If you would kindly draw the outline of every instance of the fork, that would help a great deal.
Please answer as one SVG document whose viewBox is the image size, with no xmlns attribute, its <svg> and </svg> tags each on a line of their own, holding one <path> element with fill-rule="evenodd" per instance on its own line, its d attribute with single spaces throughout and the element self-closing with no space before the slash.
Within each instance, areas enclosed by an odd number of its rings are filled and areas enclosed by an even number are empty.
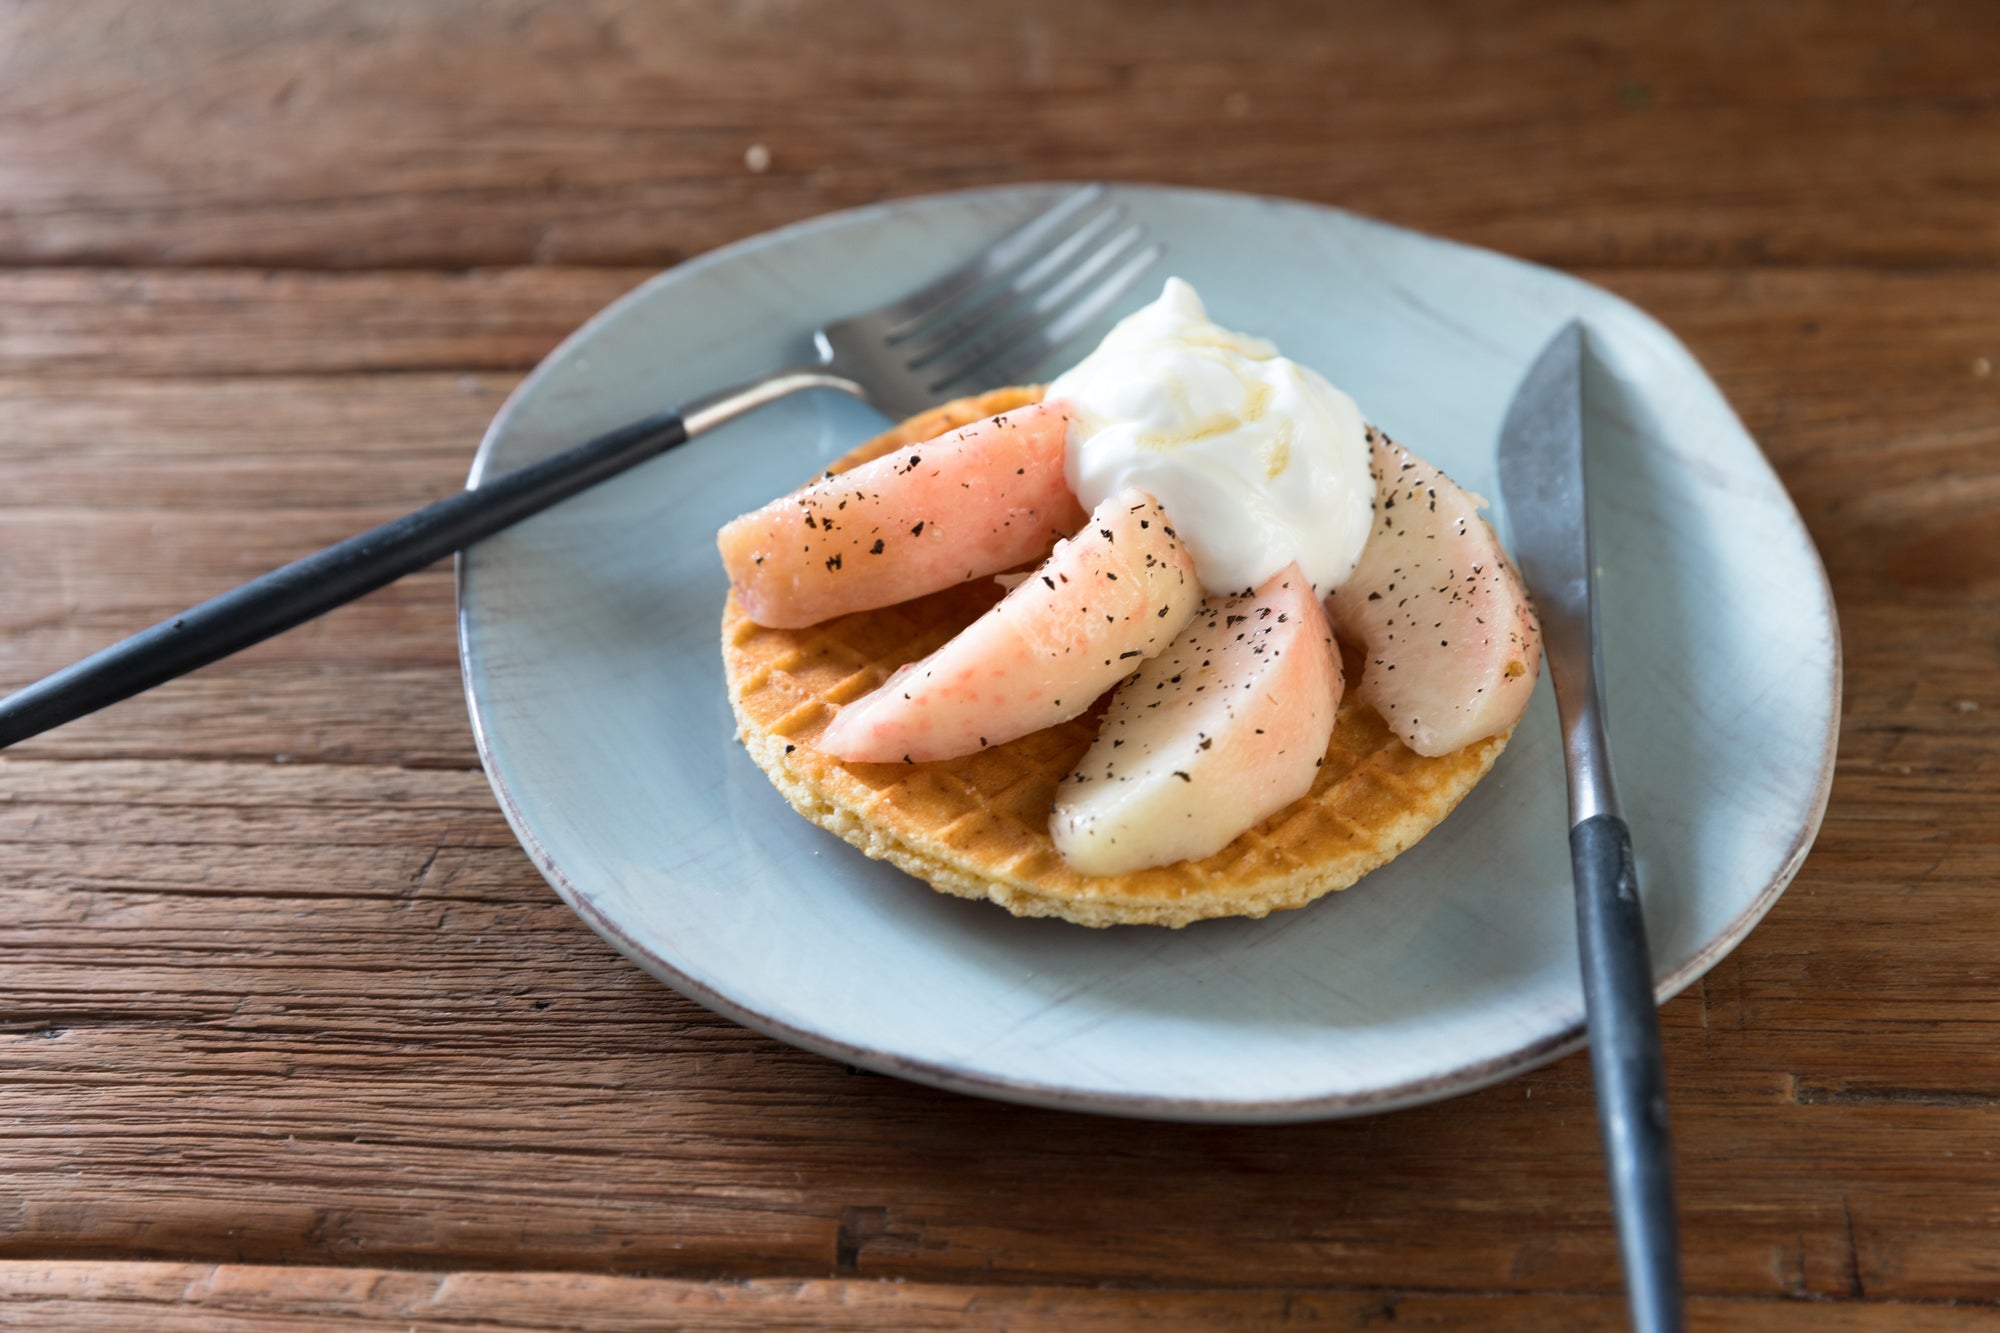
<svg viewBox="0 0 2000 1333">
<path fill-rule="evenodd" d="M 968 262 L 890 304 L 827 325 L 812 334 L 812 360 L 635 421 L 534 464 L 509 472 L 270 572 L 64 668 L 0 701 L 0 748 L 128 698 L 321 615 L 766 404 L 808 389 L 831 389 L 858 396 L 894 418 L 907 417 L 941 402 L 1022 380 L 1103 313 L 1163 253 L 1097 184 L 1081 188 L 1004 236 Z"/>
</svg>

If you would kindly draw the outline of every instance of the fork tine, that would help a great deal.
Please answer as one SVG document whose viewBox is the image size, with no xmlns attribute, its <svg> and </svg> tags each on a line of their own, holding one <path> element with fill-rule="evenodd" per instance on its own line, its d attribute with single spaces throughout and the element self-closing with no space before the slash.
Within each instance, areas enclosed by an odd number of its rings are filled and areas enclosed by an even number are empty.
<svg viewBox="0 0 2000 1333">
<path fill-rule="evenodd" d="M 1127 257 L 1110 275 L 1072 303 L 1067 303 L 1071 292 L 1086 283 L 1139 239 L 1141 230 L 1135 226 L 1122 233 L 1065 280 L 1059 294 L 1052 290 L 1026 316 L 960 350 L 949 366 L 936 367 L 930 382 L 934 390 L 961 388 L 970 379 L 992 384 L 1011 383 L 1033 368 L 1099 317 L 1165 252 L 1157 242 Z"/>
<path fill-rule="evenodd" d="M 1031 298 L 997 310 L 975 322 L 972 336 L 911 362 L 913 369 L 922 369 L 939 361 L 963 367 L 994 353 L 1013 342 L 1038 322 L 1052 317 L 1076 291 L 1142 238 L 1142 229 L 1133 225 L 1107 241 L 1055 284 Z"/>
<path fill-rule="evenodd" d="M 1075 216 L 1096 203 L 1106 193 L 1104 185 L 1095 183 L 1082 187 L 1000 239 L 974 259 L 876 313 L 889 327 L 892 338 L 930 317 L 948 303 L 1011 271 L 1040 248 L 1047 237 L 1057 232 Z"/>
<path fill-rule="evenodd" d="M 1143 237 L 1140 227 L 1132 225 L 1106 241 L 1051 287 L 1027 299 L 1006 303 L 970 325 L 967 337 L 911 362 L 911 369 L 923 372 L 929 381 L 940 384 L 957 378 L 966 368 L 992 357 L 1059 313 L 1072 294 Z"/>
<path fill-rule="evenodd" d="M 1042 330 L 1010 348 L 983 369 L 980 379 L 995 386 L 1026 383 L 1035 370 L 1096 320 L 1163 255 L 1165 246 L 1156 243 L 1133 257 L 1087 297 L 1058 317 Z"/>
<path fill-rule="evenodd" d="M 916 325 L 901 338 L 891 337 L 891 344 L 900 346 L 912 367 L 920 366 L 944 353 L 971 331 L 1009 317 L 1010 308 L 1018 308 L 1023 297 L 1029 297 L 1126 215 L 1121 205 L 1092 214 L 1080 227 L 1014 274 L 990 298 L 947 302 L 957 313 Z"/>
<path fill-rule="evenodd" d="M 1165 253 L 1165 245 L 1156 242 L 1134 256 L 1088 296 L 1060 316 L 1043 330 L 1042 337 L 1049 340 L 1047 350 L 1052 351 L 1080 332 L 1099 316 Z"/>
</svg>

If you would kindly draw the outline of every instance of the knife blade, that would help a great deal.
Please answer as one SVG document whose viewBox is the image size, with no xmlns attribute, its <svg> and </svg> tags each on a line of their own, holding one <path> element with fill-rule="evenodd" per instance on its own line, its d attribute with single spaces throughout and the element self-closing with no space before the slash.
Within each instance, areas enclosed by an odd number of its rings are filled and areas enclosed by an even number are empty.
<svg viewBox="0 0 2000 1333">
<path fill-rule="evenodd" d="M 1600 656 L 1594 607 L 1594 565 L 1588 517 L 1583 422 L 1584 326 L 1573 319 L 1547 343 L 1518 388 L 1504 420 L 1499 445 L 1499 479 L 1513 541 L 1511 552 L 1536 604 L 1559 715 L 1567 764 L 1571 852 L 1588 1035 L 1600 1130 L 1634 1328 L 1643 1333 L 1680 1333 L 1682 1301 L 1665 1090 L 1651 963 L 1631 846 L 1614 783 L 1600 691 Z"/>
</svg>

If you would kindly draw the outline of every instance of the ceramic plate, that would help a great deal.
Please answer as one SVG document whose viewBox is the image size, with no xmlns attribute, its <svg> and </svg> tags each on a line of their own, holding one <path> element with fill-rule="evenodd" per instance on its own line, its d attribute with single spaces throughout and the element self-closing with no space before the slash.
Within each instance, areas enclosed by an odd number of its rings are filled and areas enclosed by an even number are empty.
<svg viewBox="0 0 2000 1333">
<path fill-rule="evenodd" d="M 735 742 L 717 645 L 725 582 L 712 537 L 720 523 L 789 489 L 884 424 L 870 409 L 832 394 L 777 404 L 481 545 L 461 563 L 460 628 L 464 675 L 481 756 L 508 819 L 557 892 L 604 937 L 659 980 L 736 1021 L 830 1057 L 947 1088 L 1049 1106 L 1186 1120 L 1279 1121 L 1380 1111 L 1474 1089 L 1557 1057 L 1583 1041 L 1561 758 L 1547 680 L 1493 774 L 1422 844 L 1350 890 L 1266 920 L 1094 931 L 941 896 L 796 817 Z M 1716 388 L 1674 337 L 1632 305 L 1571 277 L 1319 206 L 1215 193 L 1123 186 L 1113 192 L 1167 249 L 1166 272 L 1191 279 L 1222 324 L 1266 336 L 1355 395 L 1370 417 L 1476 491 L 1496 497 L 1496 432 L 1518 379 L 1551 332 L 1574 315 L 1590 322 L 1596 361 L 1588 416 L 1611 730 L 1637 851 L 1661 997 L 1677 992 L 1723 956 L 1770 907 L 1806 853 L 1827 798 L 1838 708 L 1838 635 L 1823 570 L 1787 494 Z M 877 304 L 954 265 L 1062 191 L 1026 186 L 916 199 L 835 215 L 736 244 L 654 278 L 595 317 L 523 382 L 480 445 L 472 483 L 637 416 L 801 358 L 816 323 Z"/>
</svg>

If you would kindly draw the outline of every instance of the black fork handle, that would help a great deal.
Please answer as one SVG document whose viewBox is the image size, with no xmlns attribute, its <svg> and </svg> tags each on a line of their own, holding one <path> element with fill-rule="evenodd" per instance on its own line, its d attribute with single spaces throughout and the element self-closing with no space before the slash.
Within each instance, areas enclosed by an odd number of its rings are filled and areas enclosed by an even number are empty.
<svg viewBox="0 0 2000 1333">
<path fill-rule="evenodd" d="M 284 566 L 129 637 L 0 700 L 0 748 L 88 714 L 246 648 L 358 598 L 683 443 L 690 435 L 679 412 L 665 411 L 618 428 L 541 461 L 504 474 Z"/>
</svg>

